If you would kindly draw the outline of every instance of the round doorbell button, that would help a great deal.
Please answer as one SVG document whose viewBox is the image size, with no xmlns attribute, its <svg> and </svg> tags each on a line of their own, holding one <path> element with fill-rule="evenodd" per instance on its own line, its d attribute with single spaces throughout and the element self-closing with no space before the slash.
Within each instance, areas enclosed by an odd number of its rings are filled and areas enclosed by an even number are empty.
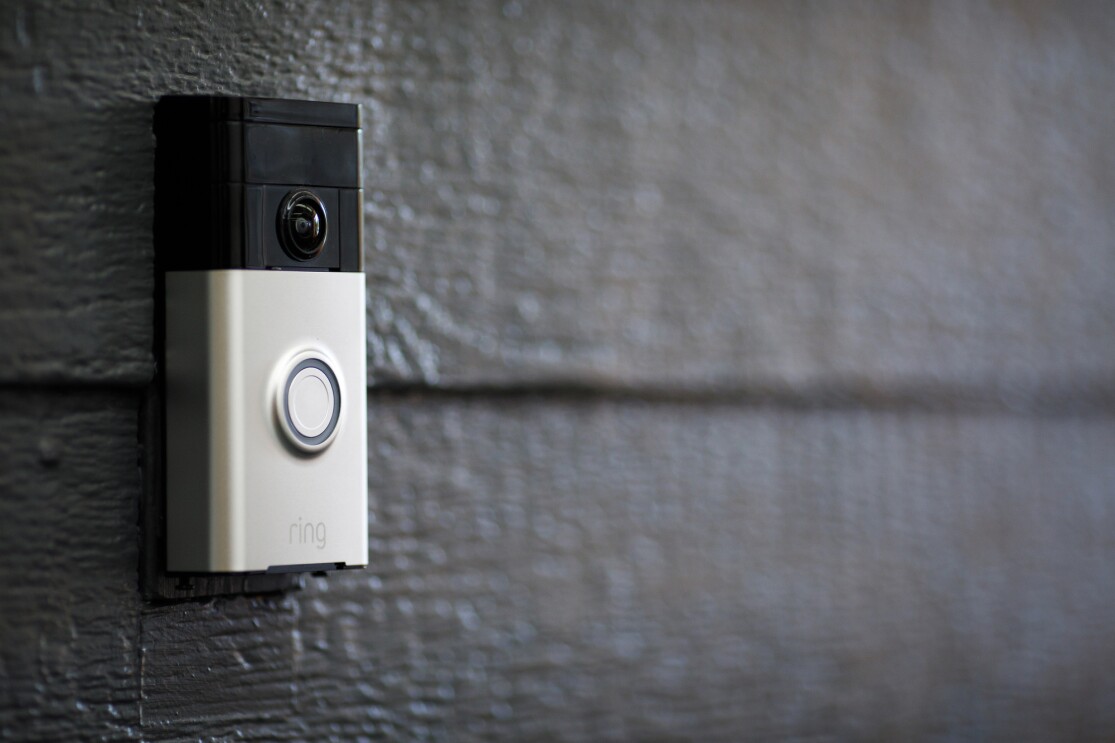
<svg viewBox="0 0 1115 743">
<path fill-rule="evenodd" d="M 321 369 L 312 367 L 303 369 L 295 375 L 288 391 L 288 406 L 293 426 L 298 433 L 307 438 L 316 437 L 324 431 L 333 418 L 335 393 L 329 380 Z"/>
<path fill-rule="evenodd" d="M 280 426 L 289 440 L 300 449 L 311 452 L 321 450 L 330 443 L 336 431 L 340 415 L 341 397 L 339 383 L 331 366 L 322 357 L 303 354 L 298 358 L 286 376 L 279 395 L 279 410 Z"/>
</svg>

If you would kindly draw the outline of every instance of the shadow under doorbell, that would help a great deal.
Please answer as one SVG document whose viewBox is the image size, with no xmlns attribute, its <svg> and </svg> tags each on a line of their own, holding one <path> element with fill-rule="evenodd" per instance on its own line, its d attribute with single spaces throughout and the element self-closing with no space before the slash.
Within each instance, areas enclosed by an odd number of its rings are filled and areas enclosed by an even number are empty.
<svg viewBox="0 0 1115 743">
<path fill-rule="evenodd" d="M 167 96 L 156 105 L 156 260 L 163 300 L 162 375 L 164 381 L 166 562 L 168 572 L 200 573 L 313 571 L 362 566 L 367 564 L 365 281 L 362 263 L 361 111 L 358 105 L 215 96 Z"/>
</svg>

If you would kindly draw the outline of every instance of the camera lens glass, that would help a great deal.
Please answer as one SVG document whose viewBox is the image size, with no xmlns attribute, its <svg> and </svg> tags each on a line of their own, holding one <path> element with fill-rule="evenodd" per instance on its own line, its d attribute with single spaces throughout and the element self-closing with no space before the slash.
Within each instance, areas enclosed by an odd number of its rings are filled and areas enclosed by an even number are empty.
<svg viewBox="0 0 1115 743">
<path fill-rule="evenodd" d="M 315 194 L 307 190 L 296 190 L 287 195 L 280 206 L 278 217 L 278 230 L 281 244 L 288 254 L 299 260 L 309 260 L 317 256 L 323 250 L 326 240 L 328 226 L 325 206 Z"/>
</svg>

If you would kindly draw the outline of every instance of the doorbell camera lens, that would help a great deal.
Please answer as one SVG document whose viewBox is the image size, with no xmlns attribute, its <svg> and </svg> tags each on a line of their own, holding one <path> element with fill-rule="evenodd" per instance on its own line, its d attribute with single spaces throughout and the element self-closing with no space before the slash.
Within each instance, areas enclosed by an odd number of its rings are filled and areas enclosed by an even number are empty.
<svg viewBox="0 0 1115 743">
<path fill-rule="evenodd" d="M 317 256 L 324 248 L 328 230 L 327 215 L 324 204 L 313 192 L 306 190 L 297 190 L 288 194 L 281 203 L 278 216 L 278 230 L 281 244 L 288 254 L 299 260 L 309 260 Z"/>
</svg>

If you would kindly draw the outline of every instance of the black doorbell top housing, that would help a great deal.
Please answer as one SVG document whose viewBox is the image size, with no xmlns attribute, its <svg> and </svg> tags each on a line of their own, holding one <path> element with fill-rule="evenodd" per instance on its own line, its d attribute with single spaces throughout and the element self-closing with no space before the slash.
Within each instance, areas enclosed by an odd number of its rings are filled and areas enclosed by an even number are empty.
<svg viewBox="0 0 1115 743">
<path fill-rule="evenodd" d="M 161 270 L 271 269 L 362 272 L 361 112 L 359 105 L 225 96 L 165 96 L 156 104 L 155 131 L 159 144 L 156 155 L 156 230 Z"/>
</svg>

